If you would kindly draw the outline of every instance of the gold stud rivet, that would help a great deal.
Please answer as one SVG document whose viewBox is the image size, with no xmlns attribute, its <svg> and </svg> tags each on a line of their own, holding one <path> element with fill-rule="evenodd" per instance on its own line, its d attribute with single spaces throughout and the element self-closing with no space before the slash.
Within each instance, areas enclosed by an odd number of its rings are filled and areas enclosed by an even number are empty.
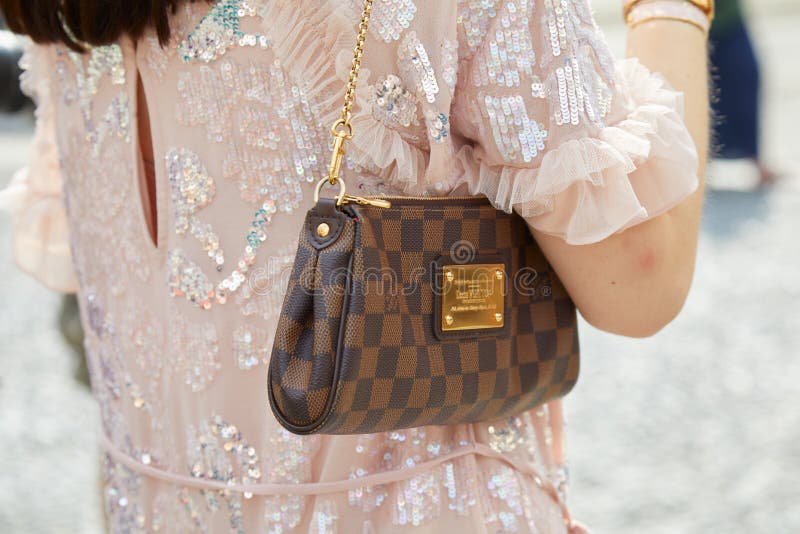
<svg viewBox="0 0 800 534">
<path fill-rule="evenodd" d="M 495 316 L 495 318 L 498 323 L 503 321 L 503 314 L 501 313 L 496 313 Z"/>
<path fill-rule="evenodd" d="M 498 269 L 496 272 L 496 277 L 498 280 L 502 280 L 504 276 L 504 275 L 503 271 Z"/>
<path fill-rule="evenodd" d="M 454 322 L 454 318 L 452 315 L 448 315 L 445 317 L 445 321 L 448 326 L 451 326 Z"/>
<path fill-rule="evenodd" d="M 321 223 L 317 228 L 317 235 L 323 238 L 328 236 L 330 232 L 330 226 L 326 223 Z"/>
<path fill-rule="evenodd" d="M 447 271 L 446 272 L 446 278 L 448 282 L 452 282 L 454 280 L 455 276 L 453 272 L 449 270 Z"/>
</svg>

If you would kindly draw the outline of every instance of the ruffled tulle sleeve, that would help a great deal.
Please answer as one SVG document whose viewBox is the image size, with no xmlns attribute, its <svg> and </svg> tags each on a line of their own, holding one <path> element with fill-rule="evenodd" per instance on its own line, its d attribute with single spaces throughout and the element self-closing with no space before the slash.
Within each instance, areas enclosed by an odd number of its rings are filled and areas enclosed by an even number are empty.
<svg viewBox="0 0 800 534">
<path fill-rule="evenodd" d="M 78 286 L 71 261 L 66 214 L 62 198 L 62 181 L 55 135 L 54 106 L 50 75 L 52 71 L 50 58 L 51 48 L 44 46 L 28 44 L 21 62 L 24 72 L 22 79 L 23 90 L 36 102 L 36 128 L 29 165 L 16 173 L 7 189 L 0 193 L 0 208 L 11 212 L 13 219 L 13 245 L 15 259 L 19 267 L 50 288 L 64 292 L 74 292 Z"/>
<path fill-rule="evenodd" d="M 586 1 L 524 0 L 491 4 L 461 0 L 458 13 L 460 69 L 453 107 L 453 132 L 470 140 L 458 152 L 459 184 L 467 186 L 471 194 L 486 194 L 499 209 L 519 211 L 536 230 L 559 236 L 572 244 L 591 244 L 673 208 L 696 190 L 698 163 L 696 148 L 682 120 L 682 95 L 634 59 L 615 61 L 596 25 Z"/>
</svg>

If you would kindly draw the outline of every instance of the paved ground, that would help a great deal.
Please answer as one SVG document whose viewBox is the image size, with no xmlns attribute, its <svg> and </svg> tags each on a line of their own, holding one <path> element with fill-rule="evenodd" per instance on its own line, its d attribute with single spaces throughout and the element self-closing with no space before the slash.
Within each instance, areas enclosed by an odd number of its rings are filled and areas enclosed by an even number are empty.
<svg viewBox="0 0 800 534">
<path fill-rule="evenodd" d="M 795 1 L 774 0 L 760 4 L 755 32 L 767 64 L 766 143 L 768 156 L 791 175 L 769 193 L 714 193 L 709 196 L 695 287 L 682 317 L 658 337 L 644 341 L 622 339 L 583 328 L 584 365 L 581 383 L 568 402 L 573 481 L 571 500 L 576 513 L 600 534 L 746 533 L 783 534 L 800 532 L 800 257 L 797 233 L 800 218 L 800 161 L 795 128 L 800 115 L 800 72 L 785 55 L 797 48 L 800 12 Z M 73 378 L 73 363 L 54 325 L 59 299 L 18 273 L 9 260 L 10 239 L 7 216 L 0 219 L 0 292 L 5 302 L 0 308 L 0 484 L 0 532 L 21 533 L 100 532 L 97 458 L 94 445 L 97 411 L 91 398 Z M 30 125 L 23 119 L 0 118 L 0 187 L 25 159 Z M 609 38 L 620 48 L 622 37 L 618 27 L 609 28 Z M 781 16 L 764 14 L 766 5 L 781 6 Z"/>
</svg>

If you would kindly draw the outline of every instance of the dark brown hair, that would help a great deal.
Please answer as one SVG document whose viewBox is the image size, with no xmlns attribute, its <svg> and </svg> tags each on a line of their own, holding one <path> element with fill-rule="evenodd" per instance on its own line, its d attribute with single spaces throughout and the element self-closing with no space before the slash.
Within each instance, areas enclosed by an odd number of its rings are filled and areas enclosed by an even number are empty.
<svg viewBox="0 0 800 534">
<path fill-rule="evenodd" d="M 0 0 L 0 8 L 5 15 L 8 26 L 13 32 L 28 35 L 37 43 L 64 43 L 76 50 L 83 50 L 82 44 L 97 45 L 110 44 L 126 34 L 135 39 L 141 36 L 145 29 L 153 26 L 162 44 L 166 43 L 170 36 L 169 16 L 180 5 L 194 0 Z"/>
</svg>

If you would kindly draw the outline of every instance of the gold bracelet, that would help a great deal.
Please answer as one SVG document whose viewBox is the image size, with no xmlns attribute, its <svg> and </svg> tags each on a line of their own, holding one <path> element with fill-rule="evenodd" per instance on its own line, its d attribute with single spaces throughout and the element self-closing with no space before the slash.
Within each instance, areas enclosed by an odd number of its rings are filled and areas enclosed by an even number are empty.
<svg viewBox="0 0 800 534">
<path fill-rule="evenodd" d="M 680 3 L 668 0 L 659 0 L 652 2 L 635 4 L 626 16 L 626 22 L 632 28 L 650 20 L 674 20 L 690 24 L 700 29 L 703 33 L 707 35 L 709 30 L 711 21 L 705 13 L 692 4 L 686 3 Z"/>
<path fill-rule="evenodd" d="M 715 15 L 715 0 L 675 0 L 674 3 L 680 2 L 686 4 L 686 3 L 690 4 L 705 14 L 709 22 L 713 20 Z M 631 11 L 638 5 L 646 1 L 647 0 L 626 0 L 623 10 L 624 19 L 627 20 Z"/>
</svg>

